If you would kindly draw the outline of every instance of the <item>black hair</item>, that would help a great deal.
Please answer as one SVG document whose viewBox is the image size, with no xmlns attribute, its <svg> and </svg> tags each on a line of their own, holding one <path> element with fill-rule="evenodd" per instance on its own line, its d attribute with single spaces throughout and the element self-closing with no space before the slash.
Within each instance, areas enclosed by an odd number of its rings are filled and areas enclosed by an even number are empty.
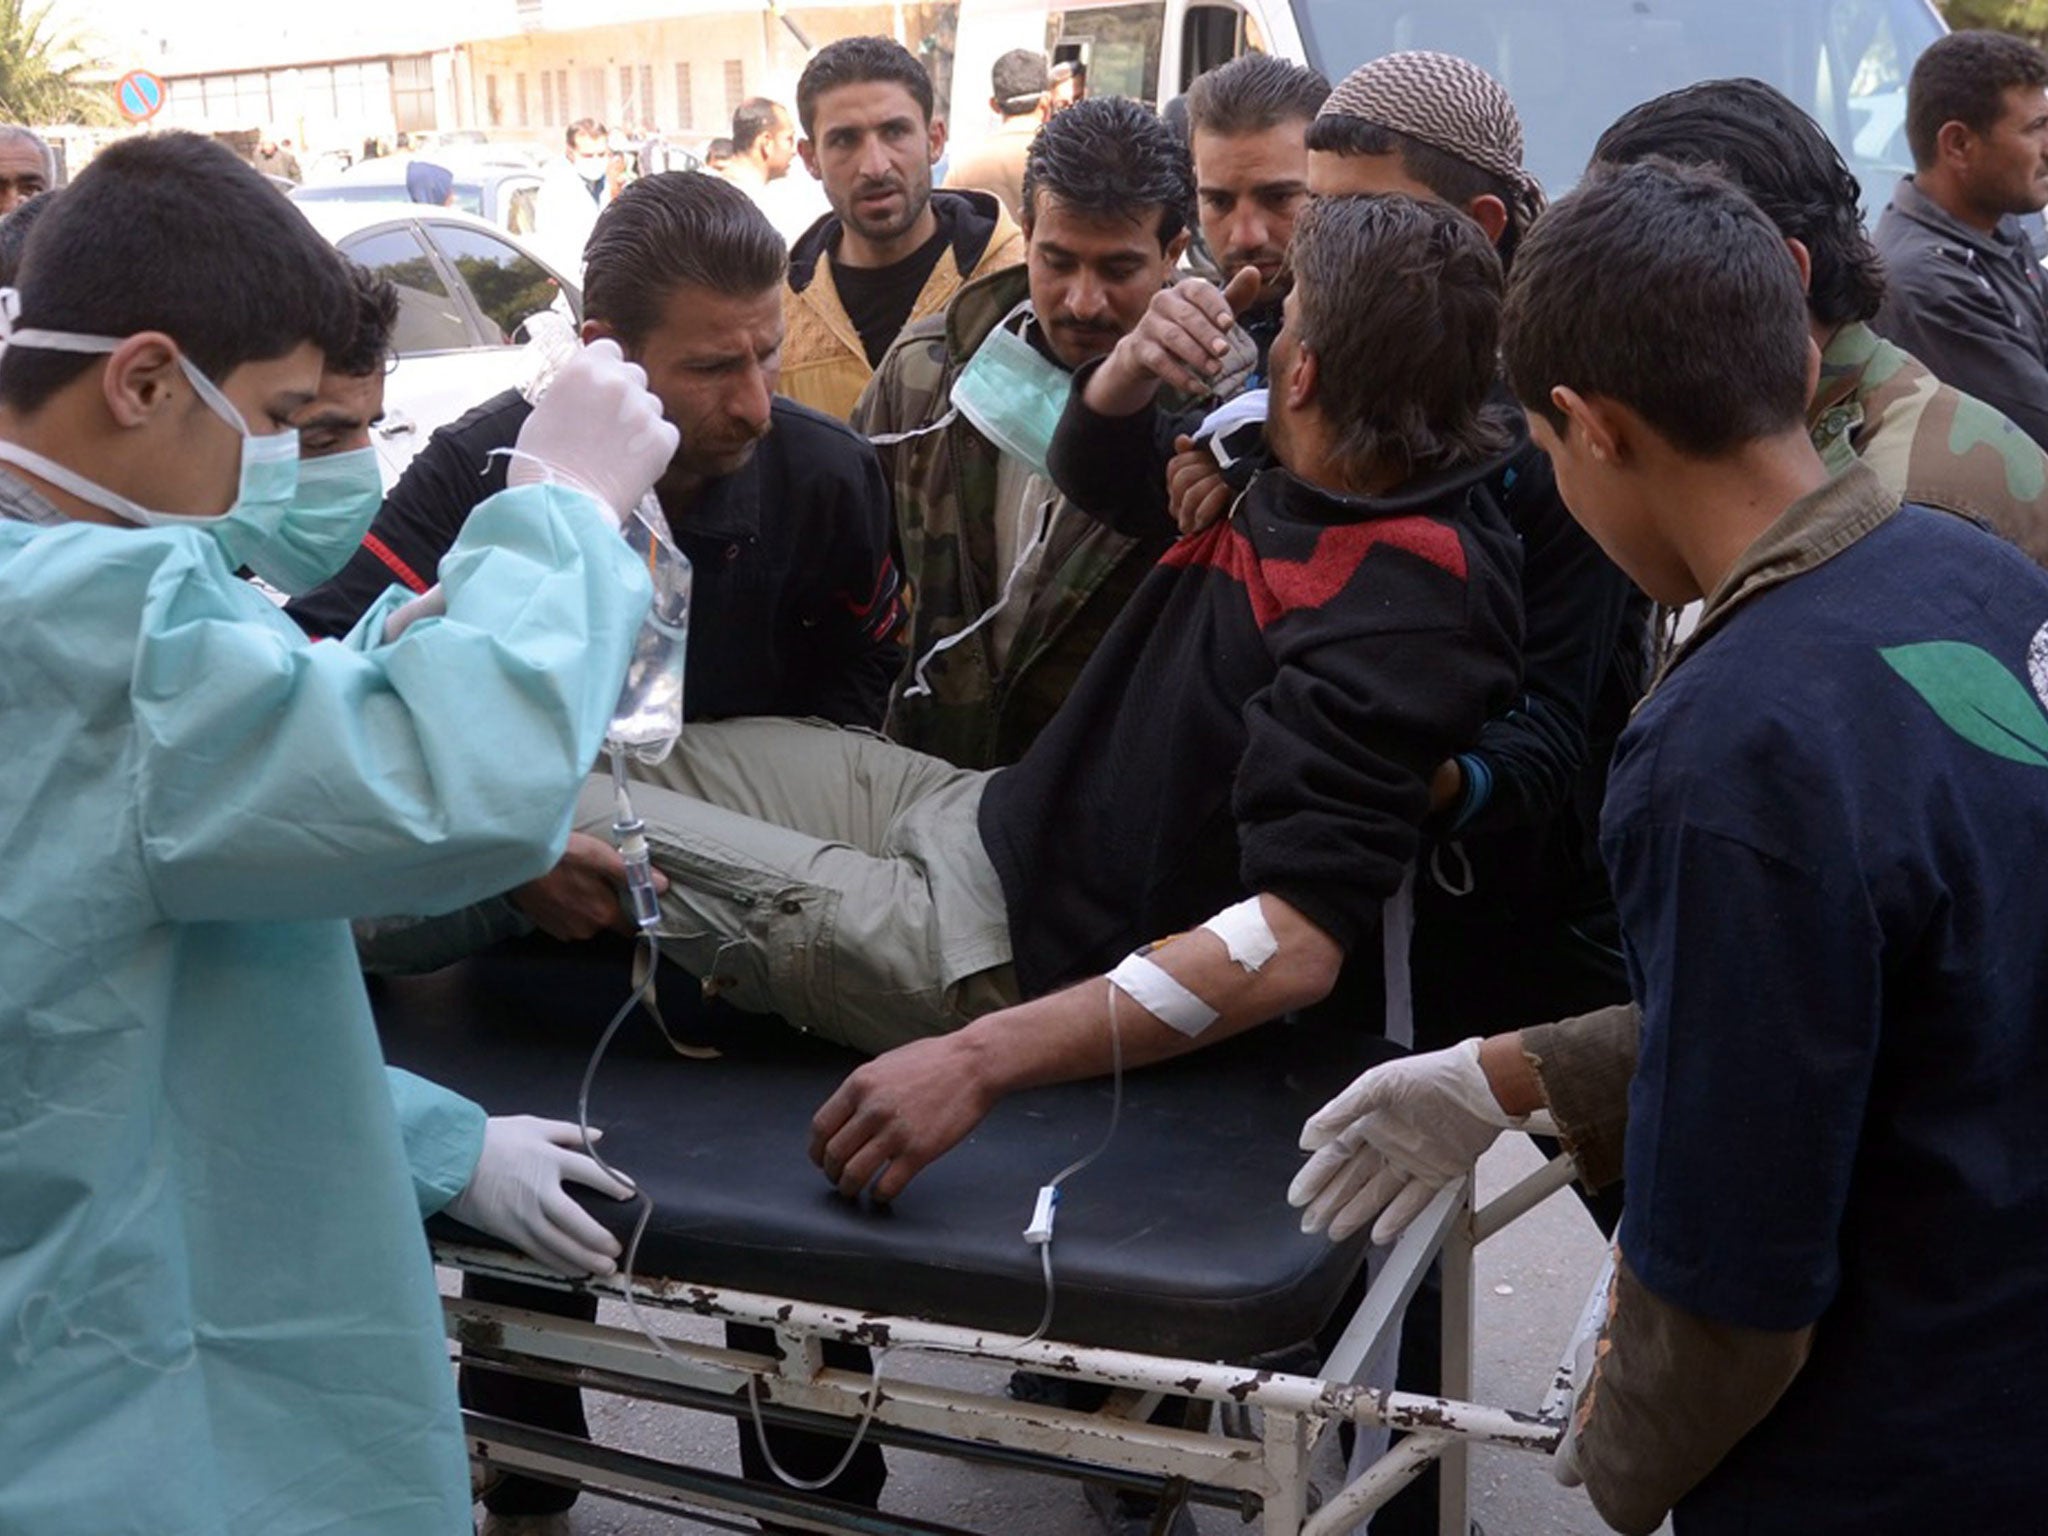
<svg viewBox="0 0 2048 1536">
<path fill-rule="evenodd" d="M 753 97 L 742 102 L 734 111 L 732 122 L 732 137 L 736 155 L 747 155 L 759 139 L 772 130 L 778 117 L 783 111 L 779 103 L 764 97 Z"/>
<path fill-rule="evenodd" d="M 1884 294 L 1884 266 L 1861 219 L 1859 182 L 1817 123 L 1780 92 L 1762 81 L 1747 78 L 1709 81 L 1663 95 L 1629 110 L 1602 134 L 1593 154 L 1595 163 L 1619 165 L 1657 156 L 1679 164 L 1714 166 L 1742 189 L 1786 237 L 1800 241 L 1812 257 L 1808 309 L 1826 326 L 1865 320 L 1876 314 Z"/>
<path fill-rule="evenodd" d="M 1976 134 L 1987 134 L 2005 111 L 2004 93 L 2012 87 L 2048 87 L 2048 59 L 2037 46 L 2016 37 L 1991 31 L 1967 30 L 1948 34 L 1931 43 L 1915 63 L 1908 83 L 1906 133 L 1916 169 L 1927 170 L 1937 162 L 1939 130 L 1948 122 L 1959 122 Z"/>
<path fill-rule="evenodd" d="M 735 153 L 732 139 L 728 137 L 718 137 L 710 140 L 706 147 L 704 159 L 708 163 L 723 157 L 729 158 Z"/>
<path fill-rule="evenodd" d="M 1227 137 L 1259 133 L 1290 122 L 1313 122 L 1331 90 L 1329 82 L 1320 72 L 1274 55 L 1251 53 L 1197 76 L 1185 95 L 1191 129 Z"/>
<path fill-rule="evenodd" d="M 1700 459 L 1724 456 L 1742 445 L 1801 426 L 1807 405 L 1810 340 L 1798 270 L 1777 229 L 1740 189 L 1712 170 L 1652 159 L 1621 167 L 1596 166 L 1578 190 L 1552 207 L 1534 227 L 1508 288 L 1504 325 L 1506 366 L 1515 395 L 1562 434 L 1567 420 L 1550 399 L 1558 385 L 1628 407 L 1679 451 Z"/>
<path fill-rule="evenodd" d="M 997 59 L 991 70 L 992 99 L 998 112 L 1005 117 L 1022 116 L 1035 110 L 1041 105 L 1050 85 L 1049 72 L 1044 54 L 1034 49 L 1018 48 L 1007 51 Z"/>
<path fill-rule="evenodd" d="M 924 65 L 895 40 L 879 36 L 853 36 L 829 43 L 812 57 L 799 78 L 796 92 L 798 117 L 806 138 L 813 134 L 818 97 L 829 91 L 850 84 L 885 82 L 901 85 L 917 103 L 927 125 L 934 111 L 934 94 L 930 76 Z"/>
<path fill-rule="evenodd" d="M 332 372 L 359 378 L 382 372 L 390 355 L 393 334 L 399 311 L 400 297 L 395 284 L 353 261 L 344 261 L 356 300 L 356 325 L 348 346 L 327 355 L 326 366 Z"/>
<path fill-rule="evenodd" d="M 577 137 L 596 138 L 608 142 L 608 134 L 604 124 L 595 118 L 583 117 L 569 124 L 565 130 L 565 149 L 573 154 Z"/>
<path fill-rule="evenodd" d="M 1509 218 L 1495 247 L 1504 271 L 1510 270 L 1525 230 L 1520 190 L 1510 181 L 1467 160 L 1414 137 L 1366 119 L 1334 111 L 1317 117 L 1310 125 L 1306 143 L 1309 150 L 1345 155 L 1397 155 L 1406 175 L 1461 211 L 1479 196 L 1490 195 L 1503 202 Z"/>
<path fill-rule="evenodd" d="M 1497 378 L 1502 277 L 1498 256 L 1478 225 L 1448 205 L 1401 196 L 1324 198 L 1313 201 L 1294 226 L 1288 261 L 1294 277 L 1294 329 L 1300 345 L 1317 359 L 1316 403 L 1334 433 L 1334 453 L 1355 471 L 1396 470 L 1403 479 L 1485 456 L 1508 446 L 1509 434 L 1482 411 Z"/>
<path fill-rule="evenodd" d="M 30 234 L 52 206 L 61 189 L 53 189 L 29 198 L 0 219 L 0 286 L 14 286 L 18 284 L 22 261 Z"/>
<path fill-rule="evenodd" d="M 1093 217 L 1126 218 L 1149 206 L 1160 209 L 1157 236 L 1163 250 L 1192 222 L 1195 180 L 1188 148 L 1156 114 L 1128 97 L 1091 97 L 1051 117 L 1027 149 L 1022 180 L 1022 215 L 1027 232 L 1035 220 L 1040 192 L 1064 207 Z"/>
<path fill-rule="evenodd" d="M 23 255 L 20 326 L 119 338 L 154 330 L 168 334 L 194 366 L 218 384 L 247 362 L 280 358 L 308 341 L 328 355 L 345 351 L 356 330 L 356 298 L 343 259 L 263 176 L 215 141 L 184 131 L 120 139 L 102 151 L 39 222 Z M 11 346 L 0 354 L 0 402 L 29 413 L 104 358 Z"/>
<path fill-rule="evenodd" d="M 627 185 L 599 217 L 585 249 L 585 315 L 609 325 L 627 347 L 638 346 L 659 324 L 664 306 L 675 287 L 691 284 L 724 295 L 753 296 L 781 285 L 787 265 L 785 242 L 744 191 L 715 174 L 677 171 L 642 177 Z"/>
</svg>

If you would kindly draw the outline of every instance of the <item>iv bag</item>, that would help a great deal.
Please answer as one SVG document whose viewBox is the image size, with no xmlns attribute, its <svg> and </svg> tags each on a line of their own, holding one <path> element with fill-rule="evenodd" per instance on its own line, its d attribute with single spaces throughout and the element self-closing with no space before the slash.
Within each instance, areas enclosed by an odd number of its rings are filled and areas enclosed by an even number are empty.
<svg viewBox="0 0 2048 1536">
<path fill-rule="evenodd" d="M 644 764 L 660 763 L 674 747 L 682 728 L 684 667 L 692 586 L 692 565 L 672 541 L 659 502 L 650 492 L 625 521 L 621 532 L 647 568 L 653 588 L 653 601 L 639 631 L 620 696 L 605 738 Z"/>
<path fill-rule="evenodd" d="M 647 570 L 653 587 L 653 602 L 639 632 L 622 690 L 606 735 L 606 743 L 649 765 L 662 761 L 674 747 L 682 728 L 683 675 L 692 584 L 691 564 L 675 544 L 657 498 L 650 492 L 623 522 L 621 533 Z M 569 319 L 550 309 L 527 319 L 526 378 L 520 390 L 529 402 L 537 402 L 581 346 Z"/>
</svg>

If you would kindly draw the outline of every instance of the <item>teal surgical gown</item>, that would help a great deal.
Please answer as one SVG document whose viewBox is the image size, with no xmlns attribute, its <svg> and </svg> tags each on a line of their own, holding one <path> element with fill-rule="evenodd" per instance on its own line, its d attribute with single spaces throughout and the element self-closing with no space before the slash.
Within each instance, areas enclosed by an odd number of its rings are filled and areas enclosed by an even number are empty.
<svg viewBox="0 0 2048 1536">
<path fill-rule="evenodd" d="M 420 1212 L 453 1192 L 412 1178 L 393 1100 L 427 1087 L 386 1077 L 346 918 L 452 909 L 539 875 L 564 848 L 574 795 L 597 751 L 649 593 L 644 573 L 598 509 L 567 490 L 529 486 L 481 506 L 442 565 L 448 614 L 376 644 L 389 597 L 348 640 L 313 645 L 228 567 L 203 531 L 0 522 L 0 1532 L 30 1536 L 464 1536 L 471 1528 L 465 1454 Z M 434 1123 L 430 1105 L 408 1125 L 446 1185 L 474 1155 L 474 1107 Z"/>
</svg>

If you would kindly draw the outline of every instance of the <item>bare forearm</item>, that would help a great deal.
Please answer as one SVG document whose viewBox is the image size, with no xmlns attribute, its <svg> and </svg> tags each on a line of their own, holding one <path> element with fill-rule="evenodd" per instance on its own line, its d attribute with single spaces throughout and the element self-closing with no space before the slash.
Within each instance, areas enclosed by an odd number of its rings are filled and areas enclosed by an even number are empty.
<svg viewBox="0 0 2048 1536">
<path fill-rule="evenodd" d="M 1223 1040 L 1326 995 L 1343 956 L 1332 940 L 1286 903 L 1268 894 L 1258 899 L 1279 948 L 1260 968 L 1249 971 L 1233 961 L 1221 938 L 1201 928 L 1153 951 L 1149 959 L 1218 1015 L 1196 1035 L 1176 1029 L 1101 977 L 980 1019 L 961 1032 L 961 1044 L 973 1053 L 978 1075 L 997 1094 L 1110 1073 L 1120 1049 L 1123 1066 L 1136 1067 L 1162 1061 Z M 1112 996 L 1115 1010 L 1116 1039 L 1110 1035 Z"/>
</svg>

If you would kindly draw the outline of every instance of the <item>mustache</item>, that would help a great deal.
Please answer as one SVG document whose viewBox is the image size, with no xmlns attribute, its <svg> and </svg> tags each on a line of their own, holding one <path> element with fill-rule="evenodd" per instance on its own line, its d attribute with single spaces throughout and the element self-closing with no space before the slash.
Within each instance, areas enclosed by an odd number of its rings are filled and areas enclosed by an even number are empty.
<svg viewBox="0 0 2048 1536">
<path fill-rule="evenodd" d="M 900 194 L 907 194 L 907 187 L 901 178 L 890 177 L 876 180 L 865 180 L 855 183 L 851 196 L 856 201 L 866 197 L 889 193 Z"/>
<path fill-rule="evenodd" d="M 1084 321 L 1065 316 L 1056 315 L 1049 323 L 1053 328 L 1078 335 L 1106 337 L 1119 340 L 1124 333 L 1122 329 L 1111 321 Z"/>
</svg>

